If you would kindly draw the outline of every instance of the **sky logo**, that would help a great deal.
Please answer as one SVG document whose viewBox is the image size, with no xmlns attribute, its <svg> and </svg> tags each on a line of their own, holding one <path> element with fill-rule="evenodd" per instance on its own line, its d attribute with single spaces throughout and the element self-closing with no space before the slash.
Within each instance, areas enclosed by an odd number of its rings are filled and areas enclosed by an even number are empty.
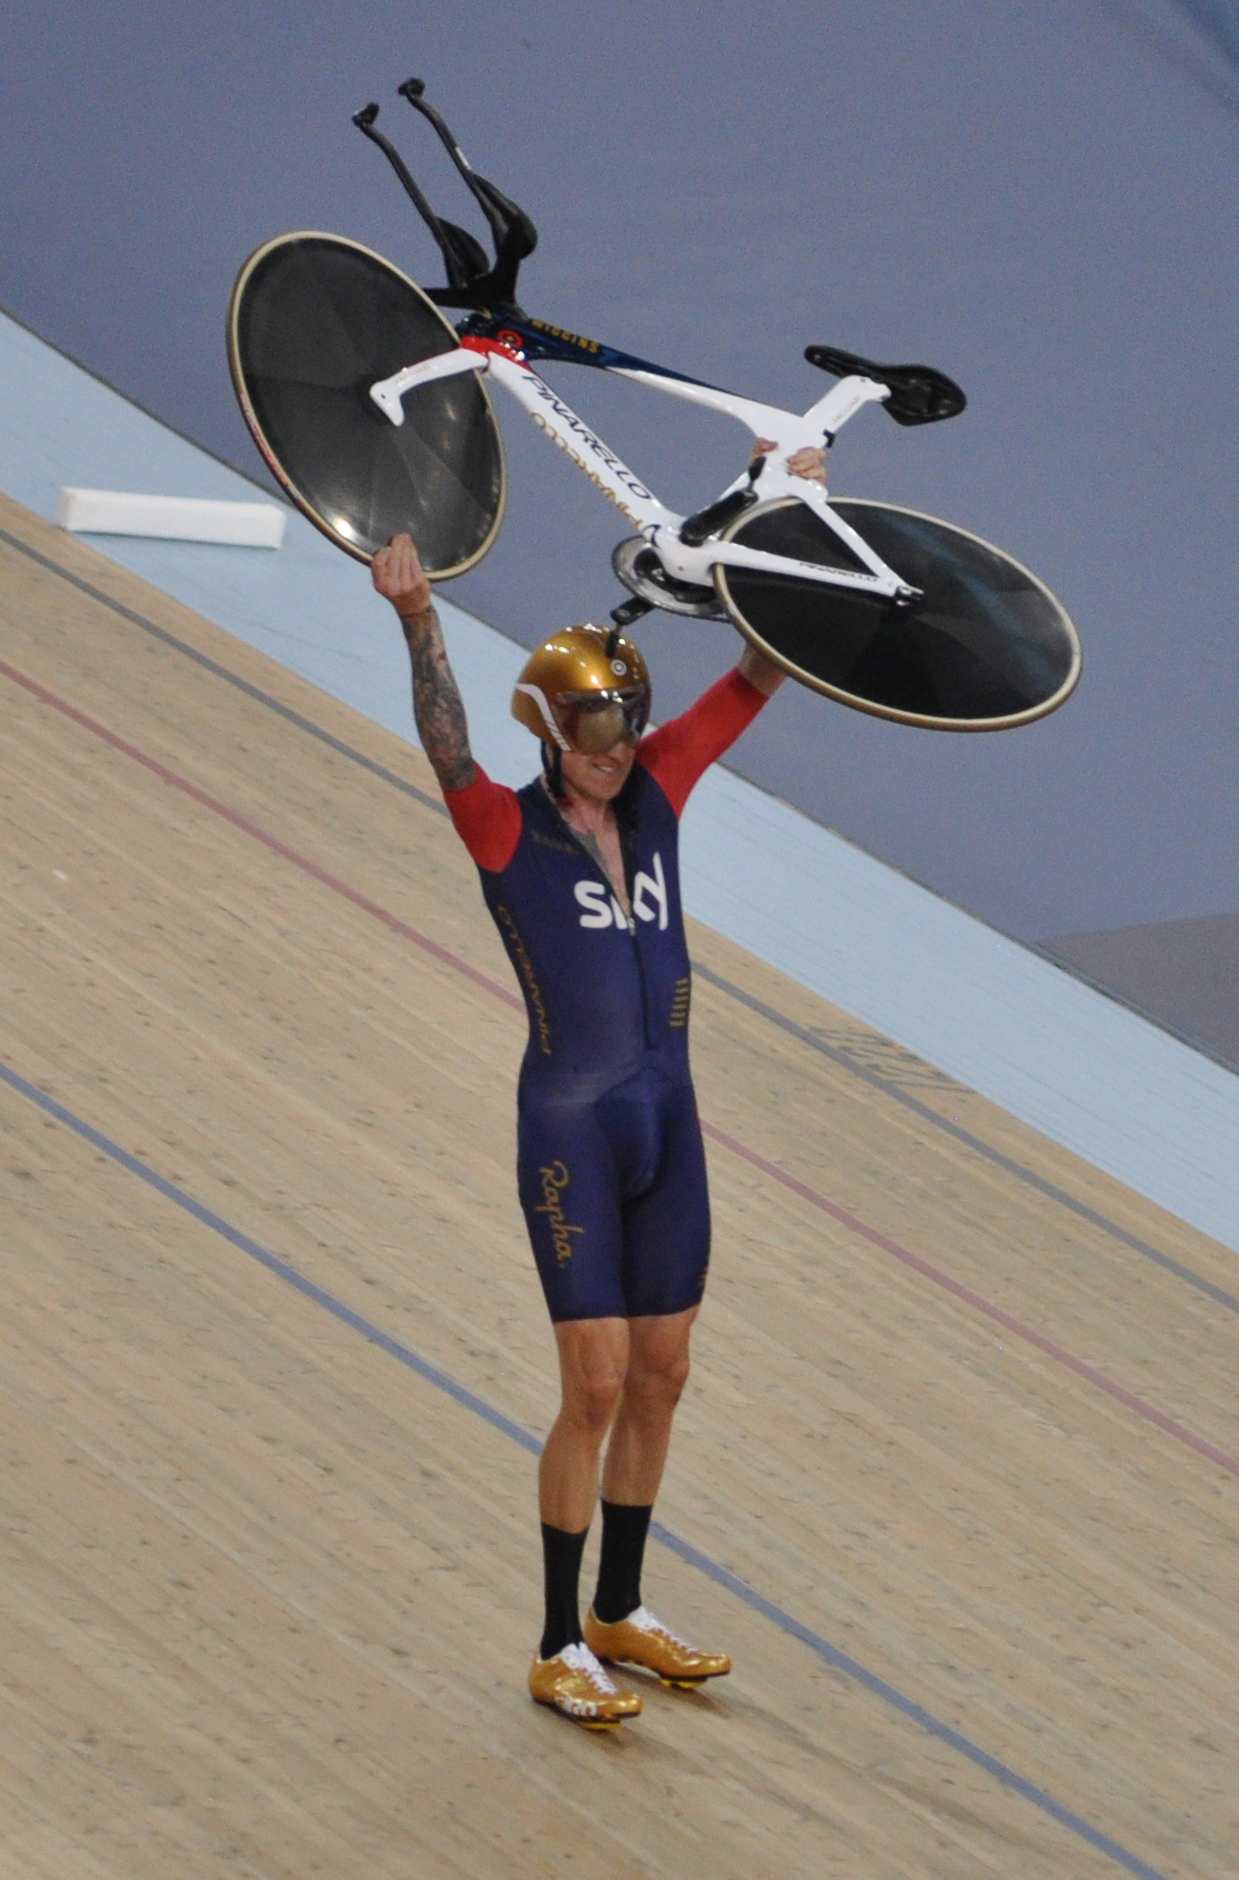
<svg viewBox="0 0 1239 1880">
<path fill-rule="evenodd" d="M 574 884 L 574 897 L 583 910 L 579 920 L 580 927 L 590 929 L 629 928 L 629 922 L 615 896 L 599 881 L 585 879 Z M 634 878 L 632 902 L 634 915 L 645 922 L 657 921 L 659 931 L 665 931 L 669 923 L 669 897 L 660 854 L 654 853 L 651 875 L 639 870 Z"/>
</svg>

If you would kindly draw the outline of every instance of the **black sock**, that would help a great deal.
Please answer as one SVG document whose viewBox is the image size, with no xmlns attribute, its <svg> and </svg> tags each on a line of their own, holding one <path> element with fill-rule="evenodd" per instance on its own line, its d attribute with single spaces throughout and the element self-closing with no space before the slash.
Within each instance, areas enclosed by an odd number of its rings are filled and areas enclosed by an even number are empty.
<svg viewBox="0 0 1239 1880">
<path fill-rule="evenodd" d="M 545 1607 L 545 1628 L 538 1654 L 544 1660 L 556 1656 L 566 1645 L 582 1642 L 579 1614 L 579 1579 L 581 1562 L 588 1529 L 574 1534 L 543 1523 L 541 1528 L 544 1560 Z"/>
<path fill-rule="evenodd" d="M 626 1617 L 641 1604 L 640 1584 L 644 1549 L 652 1512 L 652 1507 L 617 1504 L 602 1500 L 603 1526 L 599 1577 L 593 1607 L 595 1616 L 602 1624 L 613 1624 Z"/>
</svg>

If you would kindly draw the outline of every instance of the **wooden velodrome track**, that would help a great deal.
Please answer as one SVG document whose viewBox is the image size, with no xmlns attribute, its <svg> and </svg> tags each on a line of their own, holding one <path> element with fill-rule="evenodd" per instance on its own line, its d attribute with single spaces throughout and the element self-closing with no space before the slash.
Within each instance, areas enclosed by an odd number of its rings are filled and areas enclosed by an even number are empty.
<svg viewBox="0 0 1239 1880">
<path fill-rule="evenodd" d="M 540 1607 L 531 1451 L 553 1412 L 551 1341 L 513 1193 L 513 1083 L 523 1032 L 508 969 L 420 754 L 11 503 L 0 504 L 0 788 L 3 950 L 0 1111 L 5 1300 L 0 1408 L 0 1870 L 7 1876 L 665 1876 L 669 1877 L 1239 1875 L 1239 1621 L 1237 1617 L 1239 1272 L 1234 1257 L 699 927 L 694 1060 L 711 1153 L 717 1251 L 646 1582 L 670 1622 L 734 1654 L 734 1678 L 705 1695 L 646 1688 L 645 1716 L 615 1737 L 591 1737 L 528 1703 L 523 1686 Z"/>
</svg>

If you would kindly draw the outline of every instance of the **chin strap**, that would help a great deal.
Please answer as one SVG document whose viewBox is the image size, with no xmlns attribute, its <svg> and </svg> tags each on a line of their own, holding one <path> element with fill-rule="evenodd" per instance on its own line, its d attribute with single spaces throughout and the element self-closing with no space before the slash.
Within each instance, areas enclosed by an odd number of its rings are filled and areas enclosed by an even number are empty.
<svg viewBox="0 0 1239 1880">
<path fill-rule="evenodd" d="M 563 785 L 562 765 L 562 753 L 557 746 L 551 746 L 544 742 L 541 745 L 543 769 L 551 795 L 558 801 L 564 801 L 566 793 Z"/>
</svg>

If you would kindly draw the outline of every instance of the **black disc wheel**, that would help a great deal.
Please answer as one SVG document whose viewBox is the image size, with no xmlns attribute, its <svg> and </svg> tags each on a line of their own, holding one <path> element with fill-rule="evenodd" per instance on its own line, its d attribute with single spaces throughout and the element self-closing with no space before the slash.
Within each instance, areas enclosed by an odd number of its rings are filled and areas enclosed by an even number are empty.
<svg viewBox="0 0 1239 1880">
<path fill-rule="evenodd" d="M 498 531 L 506 496 L 502 443 L 488 394 L 473 371 L 421 386 L 404 396 L 405 423 L 395 427 L 369 397 L 371 385 L 406 366 L 449 351 L 459 344 L 452 327 L 413 282 L 368 248 L 331 235 L 303 231 L 278 237 L 252 254 L 237 278 L 229 311 L 228 348 L 233 381 L 246 421 L 271 469 L 307 517 L 340 548 L 366 562 L 400 530 L 411 533 L 428 574 L 441 579 L 462 573 L 483 557 Z"/>
<path fill-rule="evenodd" d="M 825 587 L 801 578 L 715 565 L 715 582 L 728 612 L 746 637 L 798 681 L 848 706 L 901 722 L 941 730 L 999 730 L 1031 722 L 1061 706 L 1078 682 L 1082 656 L 1073 622 L 1051 592 L 1031 572 L 980 538 L 942 521 L 887 504 L 842 498 L 829 506 L 919 597 L 906 605 L 857 590 Z M 863 572 L 864 561 L 805 504 L 789 496 L 750 509 L 723 533 L 727 541 L 827 566 Z"/>
</svg>

